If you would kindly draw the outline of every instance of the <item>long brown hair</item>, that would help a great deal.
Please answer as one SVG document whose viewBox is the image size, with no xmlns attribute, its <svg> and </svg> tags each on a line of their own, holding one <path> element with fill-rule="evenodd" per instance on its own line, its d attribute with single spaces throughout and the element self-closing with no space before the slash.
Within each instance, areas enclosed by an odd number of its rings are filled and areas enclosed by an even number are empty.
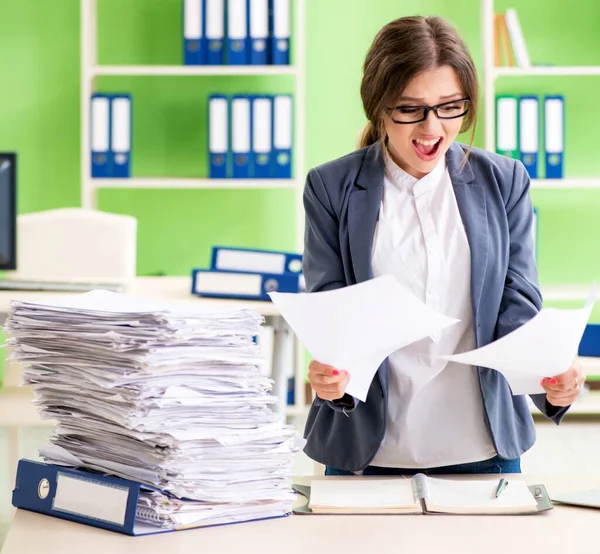
<svg viewBox="0 0 600 554">
<path fill-rule="evenodd" d="M 369 121 L 363 130 L 359 142 L 359 147 L 365 147 L 385 138 L 383 119 L 384 110 L 392 105 L 413 77 L 425 70 L 447 65 L 454 69 L 465 94 L 470 100 L 470 109 L 464 119 L 461 132 L 465 132 L 471 129 L 471 145 L 475 134 L 479 84 L 474 63 L 466 45 L 456 30 L 446 21 L 438 17 L 411 16 L 394 20 L 382 28 L 375 38 L 368 52 L 364 63 L 361 87 L 361 96 L 365 113 Z"/>
</svg>

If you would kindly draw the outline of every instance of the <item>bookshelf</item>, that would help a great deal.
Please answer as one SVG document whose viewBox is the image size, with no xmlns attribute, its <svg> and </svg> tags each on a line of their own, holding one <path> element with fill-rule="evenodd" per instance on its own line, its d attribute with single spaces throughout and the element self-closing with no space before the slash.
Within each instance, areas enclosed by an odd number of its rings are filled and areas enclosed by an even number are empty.
<svg viewBox="0 0 600 554">
<path fill-rule="evenodd" d="M 295 248 L 300 253 L 303 249 L 304 215 L 302 197 L 305 178 L 304 166 L 306 105 L 305 98 L 305 0 L 291 0 L 293 25 L 291 29 L 292 51 L 291 65 L 241 66 L 228 65 L 206 66 L 170 65 L 99 65 L 97 57 L 98 23 L 98 3 L 103 0 L 80 0 L 80 48 L 81 68 L 80 83 L 80 144 L 81 168 L 80 203 L 82 207 L 93 209 L 97 207 L 99 189 L 164 189 L 165 196 L 172 189 L 205 189 L 234 191 L 256 189 L 270 190 L 287 189 L 292 191 L 296 217 L 294 222 Z M 166 176 L 156 177 L 135 176 L 121 179 L 117 178 L 101 179 L 91 177 L 90 126 L 90 99 L 96 85 L 96 77 L 183 77 L 192 78 L 225 77 L 233 79 L 246 76 L 288 76 L 294 79 L 292 160 L 293 166 L 293 179 L 212 179 L 199 177 L 179 178 Z M 297 415 L 305 411 L 305 373 L 304 350 L 296 340 L 293 355 L 294 374 L 295 378 L 294 403 L 289 406 L 288 415 Z M 170 1 L 174 9 L 181 9 L 181 0 Z"/>
</svg>

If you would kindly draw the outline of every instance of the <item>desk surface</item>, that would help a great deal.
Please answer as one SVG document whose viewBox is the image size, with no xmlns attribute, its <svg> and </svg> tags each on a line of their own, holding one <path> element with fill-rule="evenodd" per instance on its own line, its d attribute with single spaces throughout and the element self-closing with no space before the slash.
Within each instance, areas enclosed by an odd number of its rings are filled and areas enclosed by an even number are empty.
<svg viewBox="0 0 600 554">
<path fill-rule="evenodd" d="M 246 305 L 255 309 L 264 316 L 275 316 L 280 314 L 272 302 L 256 301 L 211 299 L 196 296 L 191 294 L 191 277 L 138 277 L 129 293 L 137 297 L 143 297 L 156 300 L 177 301 L 211 304 L 229 304 Z M 0 291 L 0 314 L 8 312 L 11 300 L 32 301 L 54 299 L 63 296 L 75 294 L 71 292 L 62 292 Z"/>
<path fill-rule="evenodd" d="M 398 551 L 411 553 L 448 552 L 497 554 L 534 552 L 583 553 L 597 551 L 591 534 L 600 522 L 600 510 L 555 505 L 554 509 L 544 514 L 525 516 L 479 516 L 419 515 L 351 516 L 307 516 L 295 515 L 282 519 L 184 531 L 143 537 L 130 537 L 95 528 L 21 510 L 17 511 L 1 554 L 43 553 L 48 554 L 162 554 L 166 552 L 216 554 L 244 551 L 265 554 L 290 554 L 349 551 L 364 553 Z M 578 477 L 573 479 L 524 477 L 529 484 L 543 482 L 552 494 L 600 485 L 600 474 L 592 478 Z"/>
</svg>

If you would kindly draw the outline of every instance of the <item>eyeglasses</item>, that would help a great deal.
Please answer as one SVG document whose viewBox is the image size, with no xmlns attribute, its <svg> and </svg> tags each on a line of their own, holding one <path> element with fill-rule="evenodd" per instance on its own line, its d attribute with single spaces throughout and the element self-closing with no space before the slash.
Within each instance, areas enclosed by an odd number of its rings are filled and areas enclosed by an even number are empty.
<svg viewBox="0 0 600 554">
<path fill-rule="evenodd" d="M 393 108 L 387 108 L 386 111 L 390 116 L 393 122 L 397 124 L 413 124 L 426 120 L 430 111 L 433 111 L 438 119 L 446 120 L 459 118 L 465 116 L 469 110 L 470 102 L 469 98 L 464 98 L 447 102 L 433 106 L 414 106 L 404 105 Z"/>
</svg>

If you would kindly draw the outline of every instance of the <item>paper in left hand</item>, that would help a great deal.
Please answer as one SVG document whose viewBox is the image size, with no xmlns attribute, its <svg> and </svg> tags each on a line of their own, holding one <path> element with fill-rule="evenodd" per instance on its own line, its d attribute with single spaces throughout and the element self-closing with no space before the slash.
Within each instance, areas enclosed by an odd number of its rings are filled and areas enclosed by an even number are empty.
<svg viewBox="0 0 600 554">
<path fill-rule="evenodd" d="M 540 383 L 543 377 L 552 377 L 567 371 L 576 357 L 578 348 L 596 299 L 596 288 L 595 283 L 591 289 L 585 307 L 577 309 L 566 309 L 544 308 L 530 320 L 512 332 L 491 343 L 469 352 L 443 357 L 448 360 L 465 364 L 490 368 L 500 371 L 507 379 L 514 395 L 544 393 L 545 391 Z"/>
<path fill-rule="evenodd" d="M 422 302 L 406 289 L 392 275 L 385 275 L 362 283 L 330 291 L 311 293 L 269 293 L 270 297 L 294 332 L 316 361 L 347 371 L 351 376 L 346 392 L 364 402 L 373 378 L 379 366 L 388 355 L 401 348 L 456 323 L 459 320 L 442 315 Z"/>
</svg>

